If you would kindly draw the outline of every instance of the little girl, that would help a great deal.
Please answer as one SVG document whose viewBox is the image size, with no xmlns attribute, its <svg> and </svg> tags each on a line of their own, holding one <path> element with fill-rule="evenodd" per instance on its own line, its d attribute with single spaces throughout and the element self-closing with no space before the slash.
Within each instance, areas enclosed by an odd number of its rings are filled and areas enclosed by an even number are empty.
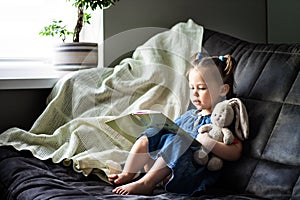
<svg viewBox="0 0 300 200">
<path fill-rule="evenodd" d="M 112 192 L 123 195 L 132 194 L 138 194 L 151 195 L 158 184 L 162 182 L 167 192 L 188 195 L 192 195 L 196 192 L 205 191 L 206 187 L 213 185 L 216 181 L 221 171 L 208 171 L 206 166 L 200 166 L 196 164 L 193 159 L 193 153 L 199 148 L 188 145 L 181 136 L 153 128 L 149 128 L 138 138 L 133 146 L 125 164 L 122 173 L 109 175 L 108 177 L 111 182 L 119 186 L 112 190 Z M 228 145 L 211 139 L 205 134 L 198 134 L 199 127 L 205 124 L 211 123 L 210 118 L 214 106 L 219 102 L 225 99 L 234 97 L 233 89 L 234 79 L 235 62 L 230 55 L 208 57 L 204 57 L 199 53 L 195 54 L 193 63 L 191 68 L 188 72 L 188 77 L 191 94 L 191 101 L 195 105 L 196 109 L 189 110 L 174 121 L 174 122 L 199 141 L 205 148 L 209 149 L 216 155 L 225 160 L 233 161 L 239 159 L 242 151 L 242 143 L 236 138 L 234 144 Z M 144 168 L 146 174 L 139 179 L 134 179 L 138 172 Z"/>
</svg>

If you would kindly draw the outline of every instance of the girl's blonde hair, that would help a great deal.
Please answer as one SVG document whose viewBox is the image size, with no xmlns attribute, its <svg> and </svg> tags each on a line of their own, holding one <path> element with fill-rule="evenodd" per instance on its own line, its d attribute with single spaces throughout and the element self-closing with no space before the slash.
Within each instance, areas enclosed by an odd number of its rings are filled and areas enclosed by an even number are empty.
<svg viewBox="0 0 300 200">
<path fill-rule="evenodd" d="M 228 54 L 227 54 L 223 56 L 210 56 L 200 53 L 195 53 L 192 57 L 192 64 L 191 69 L 195 68 L 198 69 L 203 67 L 207 67 L 216 66 L 218 70 L 219 71 L 224 84 L 228 84 L 230 87 L 228 94 L 225 96 L 229 99 L 235 97 L 234 90 L 235 82 L 234 77 L 234 73 L 236 69 L 236 62 L 232 56 Z M 190 69 L 188 72 L 189 73 Z"/>
</svg>

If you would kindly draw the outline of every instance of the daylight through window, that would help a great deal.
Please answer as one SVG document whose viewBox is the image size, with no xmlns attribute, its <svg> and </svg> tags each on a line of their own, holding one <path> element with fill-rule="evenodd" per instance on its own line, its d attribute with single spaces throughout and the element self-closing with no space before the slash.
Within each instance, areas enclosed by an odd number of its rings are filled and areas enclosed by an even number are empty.
<svg viewBox="0 0 300 200">
<path fill-rule="evenodd" d="M 77 17 L 77 12 L 76 8 L 72 6 L 72 3 L 65 0 L 24 0 L 4 1 L 2 0 L 0 10 L 0 22 L 1 26 L 0 39 L 0 61 L 4 61 L 37 60 L 46 60 L 51 58 L 54 45 L 62 41 L 59 39 L 38 35 L 44 26 L 51 24 L 54 19 L 59 20 L 63 20 L 63 23 L 67 25 L 68 29 L 72 32 L 75 25 Z M 85 26 L 82 32 L 81 41 L 99 42 L 101 29 L 100 23 L 101 15 L 101 11 L 98 10 L 93 12 L 91 25 Z M 71 42 L 72 38 L 71 36 L 65 42 Z"/>
</svg>

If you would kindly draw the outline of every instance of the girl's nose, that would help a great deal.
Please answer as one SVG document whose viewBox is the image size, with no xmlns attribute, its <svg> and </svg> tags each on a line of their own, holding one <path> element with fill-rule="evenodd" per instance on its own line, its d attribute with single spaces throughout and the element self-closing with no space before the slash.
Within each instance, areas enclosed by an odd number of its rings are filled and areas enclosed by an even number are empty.
<svg viewBox="0 0 300 200">
<path fill-rule="evenodd" d="M 199 95 L 197 89 L 193 89 L 192 92 L 193 96 L 194 96 L 198 97 Z"/>
</svg>

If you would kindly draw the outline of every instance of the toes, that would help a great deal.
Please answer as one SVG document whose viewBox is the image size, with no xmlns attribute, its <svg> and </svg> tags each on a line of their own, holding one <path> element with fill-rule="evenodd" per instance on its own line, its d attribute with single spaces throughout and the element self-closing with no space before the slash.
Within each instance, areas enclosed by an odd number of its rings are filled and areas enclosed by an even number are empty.
<svg viewBox="0 0 300 200">
<path fill-rule="evenodd" d="M 122 180 L 118 179 L 116 179 L 115 178 L 114 183 L 118 185 L 118 184 L 122 184 Z"/>
<path fill-rule="evenodd" d="M 115 181 L 118 177 L 118 175 L 116 174 L 110 174 L 112 175 L 108 175 L 108 181 L 112 182 L 116 182 Z"/>
<path fill-rule="evenodd" d="M 109 177 L 108 178 L 114 179 L 118 177 L 118 175 L 116 174 L 111 174 L 107 176 Z"/>
<path fill-rule="evenodd" d="M 118 194 L 123 195 L 127 195 L 130 193 L 121 187 L 116 187 L 118 188 L 113 189 L 112 192 Z"/>
<path fill-rule="evenodd" d="M 128 195 L 129 193 L 129 192 L 123 189 L 121 189 L 119 194 L 124 195 Z"/>
</svg>

